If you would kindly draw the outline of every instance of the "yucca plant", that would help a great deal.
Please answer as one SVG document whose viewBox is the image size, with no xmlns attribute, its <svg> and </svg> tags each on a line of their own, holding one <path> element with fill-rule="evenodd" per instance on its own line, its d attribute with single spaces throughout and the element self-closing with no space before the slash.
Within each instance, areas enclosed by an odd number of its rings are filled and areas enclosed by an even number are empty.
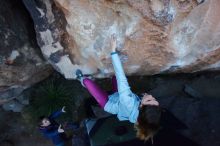
<svg viewBox="0 0 220 146">
<path fill-rule="evenodd" d="M 73 119 L 74 99 L 72 96 L 71 89 L 68 87 L 63 85 L 57 81 L 53 80 L 48 80 L 50 81 L 47 81 L 38 87 L 34 88 L 31 94 L 31 99 L 30 104 L 26 109 L 26 116 L 28 116 L 28 119 L 31 120 L 37 121 L 37 118 L 43 115 L 46 116 L 48 116 L 53 112 L 60 109 L 64 106 L 66 106 L 66 111 L 67 111 L 61 118 L 61 119 L 70 121 Z"/>
</svg>

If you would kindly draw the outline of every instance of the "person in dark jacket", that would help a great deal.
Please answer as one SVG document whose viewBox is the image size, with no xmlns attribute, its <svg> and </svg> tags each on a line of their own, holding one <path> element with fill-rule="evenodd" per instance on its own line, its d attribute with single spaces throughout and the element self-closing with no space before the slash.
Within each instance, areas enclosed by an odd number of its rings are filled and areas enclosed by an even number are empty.
<svg viewBox="0 0 220 146">
<path fill-rule="evenodd" d="M 64 106 L 61 110 L 54 112 L 48 117 L 42 116 L 41 118 L 40 116 L 39 129 L 43 135 L 47 138 L 51 139 L 54 145 L 57 146 L 64 146 L 65 138 L 65 134 L 64 130 L 61 126 L 61 125 L 56 122 L 55 119 L 56 118 L 60 116 L 61 114 L 66 112 L 65 109 L 65 107 Z"/>
</svg>

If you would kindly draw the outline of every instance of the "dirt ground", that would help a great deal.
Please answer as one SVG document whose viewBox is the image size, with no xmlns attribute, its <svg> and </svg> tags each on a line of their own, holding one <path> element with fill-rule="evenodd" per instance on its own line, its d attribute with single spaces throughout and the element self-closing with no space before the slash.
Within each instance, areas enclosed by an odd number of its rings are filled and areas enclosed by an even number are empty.
<svg viewBox="0 0 220 146">
<path fill-rule="evenodd" d="M 187 74 L 165 75 L 157 75 L 149 77 L 129 77 L 129 82 L 133 91 L 138 94 L 145 92 L 148 92 L 157 98 L 161 106 L 167 109 L 171 112 L 188 127 L 188 128 L 180 133 L 202 146 L 219 146 L 220 144 L 220 73 L 198 73 L 196 74 Z M 7 112 L 0 108 L 0 146 L 52 146 L 51 142 L 42 137 L 37 128 L 30 127 L 31 123 L 27 123 L 23 118 L 22 113 Z M 87 91 L 82 87 L 78 81 L 72 81 L 66 80 L 56 75 L 56 77 L 63 85 L 72 84 L 73 88 L 79 96 L 77 103 L 80 104 L 85 101 L 82 99 L 90 97 Z M 97 81 L 100 86 L 101 84 L 105 90 L 110 89 L 110 79 L 103 79 Z M 86 115 L 80 117 L 80 119 L 86 118 Z M 83 111 L 86 109 L 78 107 Z M 54 76 L 50 77 L 54 79 Z M 79 114 L 76 114 L 77 117 Z"/>
</svg>

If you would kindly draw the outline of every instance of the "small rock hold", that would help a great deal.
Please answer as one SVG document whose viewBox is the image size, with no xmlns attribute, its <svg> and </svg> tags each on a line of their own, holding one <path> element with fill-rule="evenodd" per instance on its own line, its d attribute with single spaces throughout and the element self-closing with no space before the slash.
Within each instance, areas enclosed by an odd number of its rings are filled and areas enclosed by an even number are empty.
<svg viewBox="0 0 220 146">
<path fill-rule="evenodd" d="M 197 0 L 198 4 L 200 4 L 206 1 L 204 0 Z"/>
<path fill-rule="evenodd" d="M 16 98 L 20 103 L 24 105 L 28 105 L 29 104 L 29 100 L 28 97 L 22 94 L 23 95 L 21 95 Z"/>
<path fill-rule="evenodd" d="M 9 111 L 17 112 L 21 112 L 24 106 L 25 105 L 23 105 L 17 101 L 13 100 L 10 101 L 6 103 L 2 105 L 4 106 L 2 106 L 4 110 Z"/>
<path fill-rule="evenodd" d="M 203 96 L 197 91 L 188 85 L 185 85 L 184 90 L 184 92 L 188 94 L 193 97 L 198 98 L 202 98 Z"/>
<path fill-rule="evenodd" d="M 20 55 L 18 51 L 17 50 L 13 50 L 10 55 L 6 60 L 5 64 L 9 65 L 13 64 L 15 59 Z"/>
</svg>

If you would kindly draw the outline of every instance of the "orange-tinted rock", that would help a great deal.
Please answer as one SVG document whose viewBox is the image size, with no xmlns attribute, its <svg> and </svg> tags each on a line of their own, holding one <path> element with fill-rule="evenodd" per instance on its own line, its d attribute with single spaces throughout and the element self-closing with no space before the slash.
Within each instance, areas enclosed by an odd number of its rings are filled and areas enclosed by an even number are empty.
<svg viewBox="0 0 220 146">
<path fill-rule="evenodd" d="M 127 75 L 149 75 L 167 72 L 192 72 L 204 70 L 211 70 L 219 68 L 220 28 L 219 24 L 220 20 L 219 10 L 220 0 L 207 0 L 203 1 L 195 0 L 147 0 L 143 1 L 129 0 L 64 0 L 44 1 L 36 3 L 31 3 L 26 0 L 24 1 L 35 22 L 38 42 L 44 55 L 56 69 L 67 78 L 75 78 L 74 71 L 79 68 L 86 74 L 92 74 L 96 77 L 107 77 L 113 74 L 110 55 L 110 38 L 111 34 L 115 33 L 117 37 L 117 44 Z"/>
</svg>

